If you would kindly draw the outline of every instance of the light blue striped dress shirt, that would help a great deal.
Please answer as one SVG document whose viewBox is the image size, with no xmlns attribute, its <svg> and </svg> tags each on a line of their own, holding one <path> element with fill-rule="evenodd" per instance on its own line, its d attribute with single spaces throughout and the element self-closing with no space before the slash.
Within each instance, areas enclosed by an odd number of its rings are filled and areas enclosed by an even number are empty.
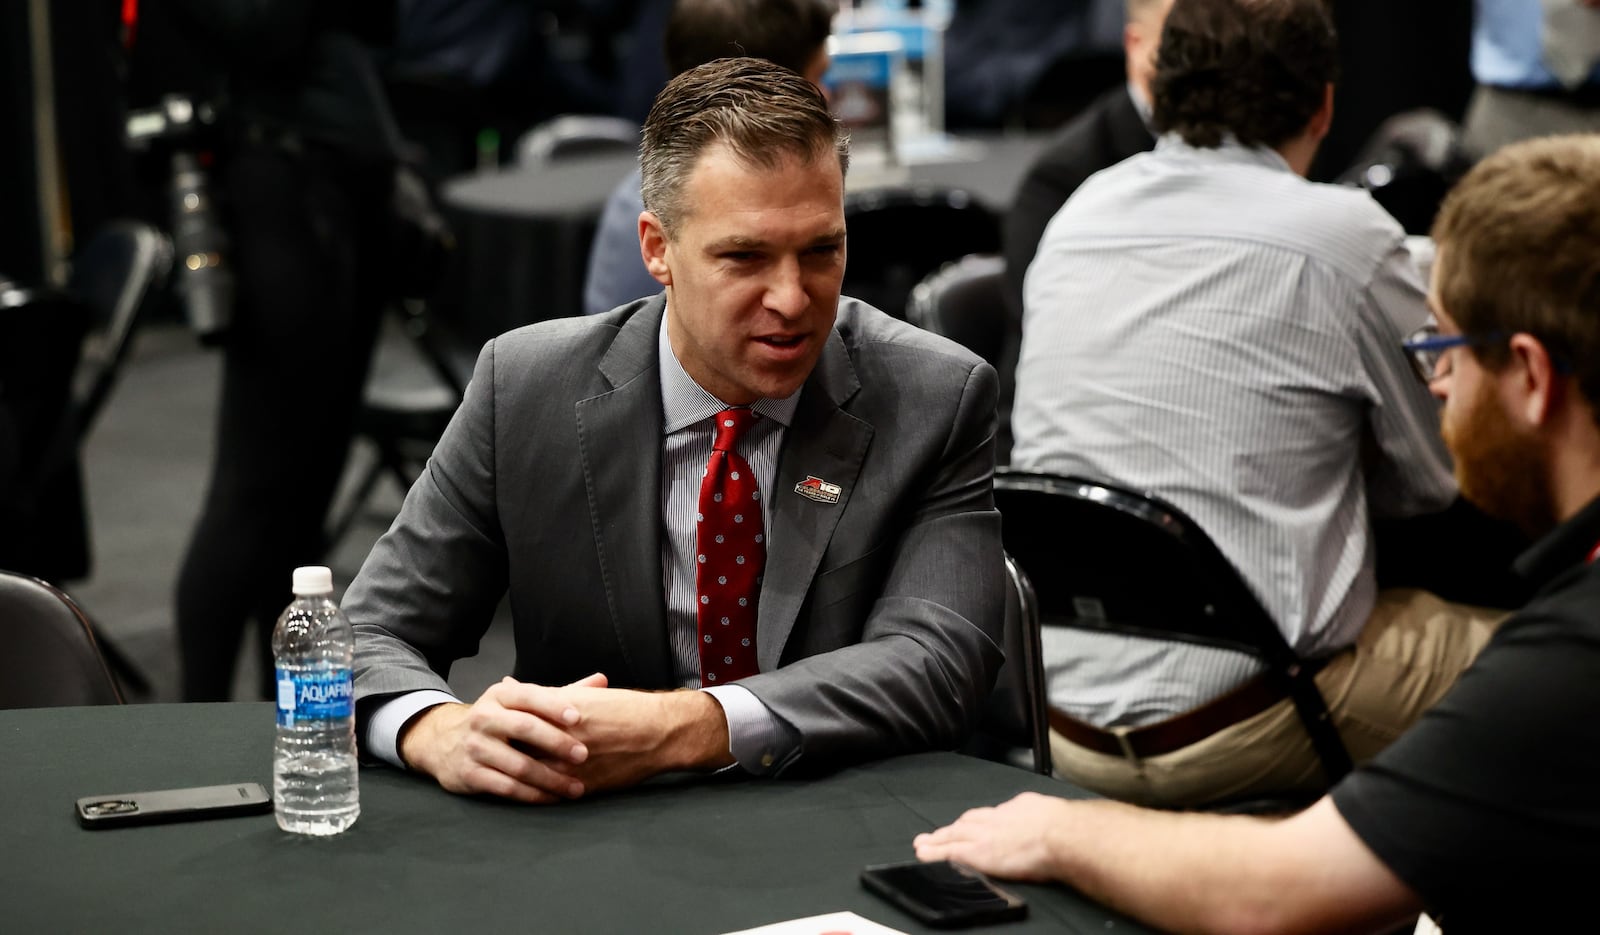
<svg viewBox="0 0 1600 935">
<path fill-rule="evenodd" d="M 1229 144 L 1198 150 L 1169 135 L 1155 148 L 1089 178 L 1051 222 L 1025 280 L 1025 319 L 1017 382 L 1013 463 L 1018 468 L 1087 476 L 1158 494 L 1192 516 L 1236 567 L 1297 650 L 1316 657 L 1351 645 L 1371 612 L 1375 591 L 1368 511 L 1400 516 L 1443 508 L 1455 493 L 1448 456 L 1438 435 L 1438 406 L 1412 372 L 1398 342 L 1427 318 L 1424 289 L 1397 224 L 1363 191 L 1307 182 L 1274 151 Z M 1235 652 L 1048 627 L 1045 657 L 1052 702 L 1079 719 L 1102 726 L 1147 724 L 1193 708 L 1255 674 L 1256 663 Z"/>
</svg>

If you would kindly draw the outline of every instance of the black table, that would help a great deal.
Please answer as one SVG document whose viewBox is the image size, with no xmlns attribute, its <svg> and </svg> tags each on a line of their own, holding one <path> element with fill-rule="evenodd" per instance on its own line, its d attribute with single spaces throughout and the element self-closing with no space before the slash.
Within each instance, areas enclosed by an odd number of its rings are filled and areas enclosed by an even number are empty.
<svg viewBox="0 0 1600 935">
<path fill-rule="evenodd" d="M 605 199 L 637 162 L 631 153 L 599 153 L 542 167 L 510 167 L 497 172 L 465 175 L 448 180 L 440 192 L 444 210 L 454 226 L 460 244 L 449 279 L 434 305 L 475 342 L 528 322 L 580 314 L 589 250 Z M 848 191 L 924 185 L 964 189 L 996 213 L 1007 210 L 1023 175 L 1048 138 L 1044 135 L 979 137 L 955 141 L 947 154 L 886 171 L 854 166 L 846 180 Z"/>
<path fill-rule="evenodd" d="M 270 787 L 271 706 L 262 704 L 168 705 L 0 711 L 0 814 L 5 832 L 0 869 L 4 925 L 8 931 L 442 932 L 721 932 L 845 909 L 909 933 L 926 930 L 858 886 L 857 871 L 865 864 L 911 858 L 911 836 L 952 819 L 973 804 L 995 802 L 1028 788 L 1073 795 L 1073 787 L 1015 768 L 945 753 L 891 759 L 811 781 L 671 782 L 549 808 L 449 795 L 424 779 L 384 768 L 362 770 L 362 816 L 350 831 L 332 838 L 302 838 L 279 831 L 270 815 L 86 832 L 73 819 L 72 804 L 78 796 L 254 780 Z M 1127 933 L 1148 931 L 1062 887 L 1014 886 L 1030 902 L 1030 920 L 991 931 Z"/>
</svg>

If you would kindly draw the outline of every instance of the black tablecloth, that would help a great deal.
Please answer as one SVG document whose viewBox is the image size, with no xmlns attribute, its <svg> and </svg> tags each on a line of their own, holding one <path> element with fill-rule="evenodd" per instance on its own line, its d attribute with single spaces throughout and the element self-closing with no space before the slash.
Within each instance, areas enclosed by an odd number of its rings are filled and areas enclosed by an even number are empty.
<svg viewBox="0 0 1600 935">
<path fill-rule="evenodd" d="M 10 931 L 421 932 L 720 932 L 845 909 L 907 932 L 924 932 L 913 920 L 859 888 L 856 875 L 865 864 L 912 858 L 910 838 L 977 804 L 995 802 L 1028 788 L 1073 794 L 1072 787 L 1010 767 L 949 753 L 903 757 L 804 782 L 758 780 L 671 782 L 550 808 L 449 795 L 425 779 L 385 768 L 362 769 L 362 815 L 350 831 L 332 838 L 303 838 L 279 831 L 270 815 L 90 831 L 77 827 L 72 804 L 79 796 L 242 781 L 269 783 L 273 709 L 264 704 L 171 705 L 0 711 L 0 814 L 4 819 L 4 928 Z M 1062 887 L 1014 886 L 1031 905 L 1030 919 L 995 931 L 1113 933 L 1146 931 Z"/>
</svg>

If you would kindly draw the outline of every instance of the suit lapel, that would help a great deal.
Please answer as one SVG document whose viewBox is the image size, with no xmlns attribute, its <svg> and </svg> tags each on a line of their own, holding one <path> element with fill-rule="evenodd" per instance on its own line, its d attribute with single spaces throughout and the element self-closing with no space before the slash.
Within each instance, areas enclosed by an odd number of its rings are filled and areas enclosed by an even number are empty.
<svg viewBox="0 0 1600 935">
<path fill-rule="evenodd" d="M 625 659 L 632 670 L 629 683 L 644 686 L 666 686 L 672 683 L 672 668 L 663 593 L 661 547 L 661 458 L 662 408 L 658 370 L 657 339 L 664 303 L 659 296 L 625 321 L 598 367 L 613 389 L 575 404 L 580 454 L 611 622 Z"/>
<path fill-rule="evenodd" d="M 770 511 L 771 541 L 760 599 L 757 630 L 758 661 L 763 672 L 776 669 L 832 534 L 855 492 L 867 449 L 874 433 L 871 426 L 840 408 L 860 387 L 841 335 L 833 331 L 813 373 L 807 382 L 785 436 Z M 838 503 L 819 503 L 795 493 L 795 486 L 812 476 L 842 488 Z"/>
</svg>

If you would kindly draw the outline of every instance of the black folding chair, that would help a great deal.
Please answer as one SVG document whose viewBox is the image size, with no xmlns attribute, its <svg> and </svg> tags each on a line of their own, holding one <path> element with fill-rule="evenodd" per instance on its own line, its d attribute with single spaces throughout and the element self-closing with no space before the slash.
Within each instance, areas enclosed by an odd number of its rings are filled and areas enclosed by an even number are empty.
<svg viewBox="0 0 1600 935">
<path fill-rule="evenodd" d="M 995 499 L 1002 516 L 1005 548 L 1028 571 L 1037 589 L 1043 623 L 1114 632 L 1229 649 L 1253 655 L 1264 664 L 1266 678 L 1278 684 L 1293 701 L 1330 785 L 1351 769 L 1351 760 L 1313 678 L 1316 669 L 1296 654 L 1234 567 L 1189 517 L 1156 497 L 1081 478 L 1001 470 L 995 477 Z"/>
<path fill-rule="evenodd" d="M 1037 599 L 1032 584 L 1019 565 L 1008 554 L 1005 558 L 1008 585 L 1002 645 L 1006 656 L 976 730 L 961 751 L 981 758 L 1014 764 L 1025 758 L 1033 772 L 1049 776 L 1052 770 L 1046 707 L 1047 703 L 1041 652 L 1041 623 Z"/>
<path fill-rule="evenodd" d="M 1399 113 L 1384 121 L 1368 140 L 1355 161 L 1336 179 L 1339 183 L 1364 187 L 1411 235 L 1427 235 L 1445 194 L 1470 168 L 1474 160 L 1464 143 L 1462 129 L 1446 116 L 1429 108 Z"/>
<path fill-rule="evenodd" d="M 627 119 L 613 116 L 589 114 L 568 114 L 555 117 L 532 128 L 518 140 L 515 150 L 517 164 L 523 167 L 545 165 L 561 159 L 580 157 L 596 153 L 638 150 L 640 127 Z"/>
<path fill-rule="evenodd" d="M 89 308 L 89 329 L 76 379 L 75 410 L 78 437 L 85 438 L 114 387 L 142 317 L 172 265 L 172 244 L 154 227 L 138 221 L 122 220 L 108 223 L 98 230 L 73 258 L 69 290 Z"/>
<path fill-rule="evenodd" d="M 873 189 L 846 195 L 845 212 L 848 237 L 848 257 L 842 293 L 863 300 L 896 318 L 905 318 L 907 302 L 914 286 L 945 263 L 973 253 L 997 253 L 1001 247 L 999 219 L 963 189 L 933 187 Z"/>
<path fill-rule="evenodd" d="M 0 570 L 0 653 L 0 708 L 114 704 L 123 704 L 122 694 L 105 661 L 89 619 L 65 593 L 40 579 Z"/>
<path fill-rule="evenodd" d="M 370 443 L 375 453 L 344 500 L 330 510 L 326 536 L 330 549 L 349 533 L 383 478 L 391 478 L 402 493 L 409 490 L 460 403 L 475 358 L 430 315 L 424 302 L 408 300 L 392 305 L 397 326 L 381 341 L 356 419 L 356 436 Z"/>
<path fill-rule="evenodd" d="M 907 320 L 924 329 L 949 338 L 966 347 L 994 366 L 999 366 L 1006 328 L 1005 263 L 1003 256 L 989 254 L 972 254 L 947 264 L 914 286 L 907 308 Z"/>
</svg>

